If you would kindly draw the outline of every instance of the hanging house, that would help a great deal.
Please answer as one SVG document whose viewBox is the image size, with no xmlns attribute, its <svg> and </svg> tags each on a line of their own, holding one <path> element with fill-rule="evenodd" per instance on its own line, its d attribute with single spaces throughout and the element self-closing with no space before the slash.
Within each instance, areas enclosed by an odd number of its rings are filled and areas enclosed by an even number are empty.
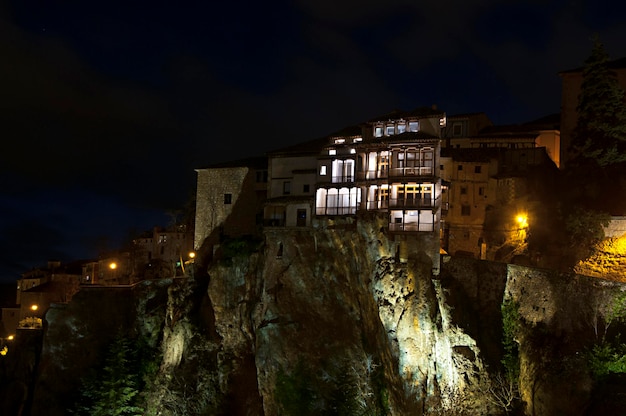
<svg viewBox="0 0 626 416">
<path fill-rule="evenodd" d="M 330 216 L 353 215 L 360 211 L 375 211 L 389 214 L 389 231 L 400 233 L 438 232 L 441 213 L 441 181 L 438 175 L 441 128 L 445 126 L 445 113 L 434 108 L 419 108 L 410 112 L 396 111 L 371 120 L 357 127 L 350 127 L 330 136 L 318 160 L 315 206 L 316 216 Z"/>
</svg>

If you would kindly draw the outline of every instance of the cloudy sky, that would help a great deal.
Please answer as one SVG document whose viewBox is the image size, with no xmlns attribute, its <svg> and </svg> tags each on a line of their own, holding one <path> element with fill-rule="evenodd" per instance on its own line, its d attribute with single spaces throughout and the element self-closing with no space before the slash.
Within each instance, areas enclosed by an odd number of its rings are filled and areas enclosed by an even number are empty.
<svg viewBox="0 0 626 416">
<path fill-rule="evenodd" d="M 0 152 L 0 280 L 14 280 L 21 272 L 55 258 L 63 261 L 97 256 L 99 248 L 113 248 L 129 235 L 169 222 L 167 213 L 182 208 L 194 192 L 196 168 L 222 161 L 255 155 L 323 135 L 397 108 L 406 109 L 435 104 L 449 114 L 484 111 L 497 124 L 520 123 L 560 111 L 560 71 L 580 66 L 590 51 L 592 34 L 597 32 L 612 58 L 626 57 L 626 7 L 605 1 L 521 1 L 479 0 L 424 2 L 406 0 L 225 2 L 173 2 L 155 1 L 3 0 L 0 4 L 0 132 L 3 148 Z"/>
</svg>

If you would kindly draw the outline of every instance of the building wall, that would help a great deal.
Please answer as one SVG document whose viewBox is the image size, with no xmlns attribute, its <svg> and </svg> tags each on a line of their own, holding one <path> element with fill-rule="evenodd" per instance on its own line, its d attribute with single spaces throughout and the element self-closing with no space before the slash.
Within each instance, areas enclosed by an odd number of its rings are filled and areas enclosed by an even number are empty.
<svg viewBox="0 0 626 416">
<path fill-rule="evenodd" d="M 238 201 L 243 191 L 244 182 L 251 169 L 246 167 L 236 167 L 232 168 L 197 169 L 197 190 L 195 230 L 194 243 L 194 249 L 199 250 L 205 240 L 217 227 L 222 226 L 228 217 L 232 212 L 235 205 Z M 225 199 L 226 195 L 230 195 L 230 204 Z"/>
<path fill-rule="evenodd" d="M 317 157 L 314 155 L 305 155 L 303 156 L 271 156 L 269 160 L 269 172 L 268 197 L 273 198 L 284 196 L 307 195 L 312 197 L 314 195 L 315 183 L 315 175 L 317 167 Z M 309 192 L 304 192 L 304 185 L 309 185 Z M 286 183 L 288 183 L 288 189 L 284 188 Z"/>
<path fill-rule="evenodd" d="M 207 243 L 207 253 L 212 252 L 215 245 L 219 243 L 221 239 L 228 237 L 238 237 L 248 235 L 255 235 L 259 233 L 262 219 L 262 206 L 267 197 L 267 179 L 265 168 L 259 169 L 243 166 L 239 167 L 230 167 L 197 169 L 198 176 L 197 182 L 195 230 L 193 249 L 199 251 L 203 245 Z"/>
</svg>

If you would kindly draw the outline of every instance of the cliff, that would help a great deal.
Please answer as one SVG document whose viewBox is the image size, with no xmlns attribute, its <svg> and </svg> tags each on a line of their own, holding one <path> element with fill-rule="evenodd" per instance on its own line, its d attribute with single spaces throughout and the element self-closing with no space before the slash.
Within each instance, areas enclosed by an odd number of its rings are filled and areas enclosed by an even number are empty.
<svg viewBox="0 0 626 416">
<path fill-rule="evenodd" d="M 600 394 L 589 374 L 585 353 L 608 318 L 613 300 L 625 289 L 620 283 L 505 264 L 445 257 L 439 266 L 438 238 L 429 235 L 400 238 L 387 235 L 382 218 L 371 217 L 316 223 L 314 227 L 297 229 L 267 229 L 262 242 L 242 241 L 226 243 L 211 264 L 198 263 L 188 278 L 146 281 L 132 287 L 83 289 L 67 306 L 53 308 L 47 313 L 43 344 L 36 369 L 30 379 L 32 388 L 22 414 L 62 415 L 82 400 L 91 371 L 102 367 L 116 338 L 131 339 L 142 354 L 134 356 L 144 377 L 134 384 L 144 414 L 162 415 L 405 414 L 498 414 L 506 411 L 537 415 L 592 414 L 600 408 L 599 401 L 616 403 L 615 397 Z M 516 307 L 518 329 L 515 340 L 519 350 L 519 395 L 502 383 L 503 333 L 502 305 L 509 300 Z M 497 400 L 507 392 L 513 400 L 508 406 Z M 15 377 L 16 372 L 4 371 L 3 379 Z"/>
</svg>

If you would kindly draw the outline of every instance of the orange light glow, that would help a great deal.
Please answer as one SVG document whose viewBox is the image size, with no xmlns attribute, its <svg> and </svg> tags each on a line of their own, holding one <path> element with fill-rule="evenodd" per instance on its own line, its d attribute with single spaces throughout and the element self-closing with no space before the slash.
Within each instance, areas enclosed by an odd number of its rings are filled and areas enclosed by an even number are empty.
<svg viewBox="0 0 626 416">
<path fill-rule="evenodd" d="M 109 264 L 109 268 L 112 270 L 115 270 L 117 268 L 117 264 L 114 262 L 113 262 Z"/>
<path fill-rule="evenodd" d="M 517 214 L 516 220 L 520 227 L 527 227 L 528 225 L 528 219 L 526 215 L 524 214 L 519 214 L 518 216 Z"/>
<path fill-rule="evenodd" d="M 30 309 L 34 311 L 38 310 L 38 305 L 34 304 L 32 305 L 31 305 Z"/>
</svg>

